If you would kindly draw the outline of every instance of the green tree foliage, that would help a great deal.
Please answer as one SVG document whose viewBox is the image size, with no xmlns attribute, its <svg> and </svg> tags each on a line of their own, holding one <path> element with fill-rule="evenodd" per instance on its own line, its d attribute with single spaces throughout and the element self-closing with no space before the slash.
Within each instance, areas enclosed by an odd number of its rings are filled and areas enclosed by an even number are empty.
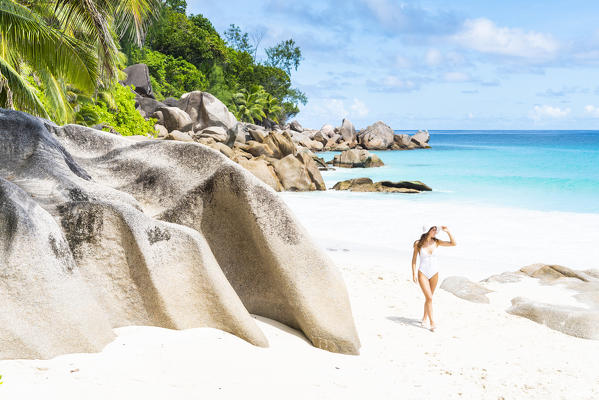
<svg viewBox="0 0 599 400">
<path fill-rule="evenodd" d="M 292 38 L 279 43 L 276 45 L 265 50 L 267 57 L 266 64 L 273 67 L 281 68 L 290 76 L 292 67 L 297 70 L 302 59 L 301 51 Z"/>
<path fill-rule="evenodd" d="M 187 8 L 187 4 L 186 0 L 167 0 L 164 2 L 164 6 L 178 13 L 185 14 Z"/>
<path fill-rule="evenodd" d="M 95 99 L 88 98 L 84 96 L 79 96 L 77 100 L 76 113 L 76 123 L 88 126 L 92 126 L 98 124 L 104 125 L 103 130 L 109 131 L 113 130 L 124 136 L 137 135 L 150 135 L 155 133 L 154 125 L 157 121 L 154 119 L 145 120 L 135 108 L 135 95 L 133 91 L 133 87 L 125 87 L 117 83 L 110 89 L 110 93 L 107 93 Z"/>
<path fill-rule="evenodd" d="M 225 62 L 226 48 L 225 43 L 208 20 L 201 15 L 188 17 L 184 14 L 176 12 L 168 8 L 164 8 L 159 19 L 149 30 L 146 43 L 152 49 L 161 53 L 186 60 L 197 67 L 203 72 L 207 72 L 215 62 Z"/>
<path fill-rule="evenodd" d="M 133 50 L 129 58 L 130 64 L 143 63 L 147 65 L 149 70 L 153 90 L 157 99 L 162 100 L 167 97 L 173 97 L 178 98 L 184 93 L 196 90 L 207 90 L 207 77 L 193 65 L 183 59 L 165 55 L 159 52 L 145 48 Z"/>
<path fill-rule="evenodd" d="M 242 52 L 246 52 L 249 54 L 253 54 L 254 50 L 250 43 L 249 34 L 242 32 L 238 26 L 231 24 L 229 28 L 224 32 L 225 39 L 228 45 L 235 50 Z"/>
<path fill-rule="evenodd" d="M 236 25 L 231 25 L 224 33 L 222 38 L 214 28 L 210 21 L 201 15 L 187 16 L 178 9 L 171 0 L 164 7 L 158 20 L 150 27 L 145 46 L 166 56 L 184 60 L 195 66 L 205 77 L 204 85 L 193 89 L 205 90 L 213 94 L 229 107 L 239 106 L 235 101 L 238 93 L 251 93 L 254 86 L 261 86 L 265 92 L 277 99 L 277 105 L 281 108 L 276 117 L 281 123 L 287 118 L 299 112 L 299 104 L 306 104 L 307 98 L 302 92 L 292 87 L 290 73 L 292 69 L 297 69 L 301 60 L 301 51 L 292 39 L 280 43 L 267 50 L 268 58 L 265 63 L 258 62 L 255 58 L 258 40 L 253 39 Z M 161 89 L 167 85 L 153 71 L 153 67 L 148 64 L 153 78 Z M 176 90 L 170 90 L 171 95 L 175 96 Z M 190 91 L 176 87 L 175 89 Z"/>
</svg>

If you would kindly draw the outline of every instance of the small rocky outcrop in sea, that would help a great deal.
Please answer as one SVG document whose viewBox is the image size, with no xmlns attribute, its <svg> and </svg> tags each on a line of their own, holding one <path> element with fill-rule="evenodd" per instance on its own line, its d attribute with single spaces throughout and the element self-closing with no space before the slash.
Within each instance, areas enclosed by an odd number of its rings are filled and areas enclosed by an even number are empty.
<svg viewBox="0 0 599 400">
<path fill-rule="evenodd" d="M 347 190 L 357 192 L 376 192 L 399 193 L 419 193 L 423 191 L 431 191 L 432 189 L 425 184 L 419 181 L 402 181 L 398 182 L 382 181 L 374 183 L 370 178 L 357 178 L 338 182 L 333 187 L 334 190 Z"/>
<path fill-rule="evenodd" d="M 489 277 L 478 283 L 472 282 L 462 277 L 448 277 L 442 283 L 440 287 L 458 296 L 470 301 L 488 303 L 488 298 L 484 294 L 484 290 L 489 290 L 486 286 L 492 284 L 497 291 L 501 291 L 501 285 L 515 283 L 528 277 L 538 279 L 544 285 L 559 287 L 560 295 L 564 287 L 575 292 L 574 298 L 588 307 L 586 308 L 560 304 L 553 304 L 536 301 L 526 297 L 526 293 L 511 300 L 511 307 L 506 310 L 508 313 L 524 317 L 569 335 L 589 339 L 599 340 L 599 271 L 595 270 L 577 271 L 560 265 L 532 264 L 514 272 L 507 272 Z"/>
<path fill-rule="evenodd" d="M 384 165 L 381 159 L 375 154 L 373 154 L 366 150 L 351 149 L 342 152 L 334 156 L 334 159 L 330 162 L 334 167 L 353 168 L 362 168 L 379 167 Z"/>
<path fill-rule="evenodd" d="M 343 278 L 327 256 L 317 247 L 274 191 L 226 156 L 199 143 L 121 136 L 77 125 L 58 126 L 25 113 L 0 109 L 0 306 L 0 359 L 30 358 L 47 359 L 63 353 L 99 351 L 114 338 L 113 328 L 130 325 L 148 325 L 176 329 L 211 327 L 224 330 L 260 347 L 269 343 L 251 314 L 261 315 L 302 331 L 315 346 L 334 352 L 357 354 L 360 346 Z M 283 134 L 268 140 L 276 142 L 284 174 L 280 184 L 309 179 L 310 171 L 301 172 L 309 155 L 296 154 Z M 204 131 L 203 120 L 211 115 L 200 105 L 192 119 Z M 255 168 L 266 175 L 273 172 L 262 163 Z M 236 131 L 223 127 L 230 138 Z"/>
</svg>

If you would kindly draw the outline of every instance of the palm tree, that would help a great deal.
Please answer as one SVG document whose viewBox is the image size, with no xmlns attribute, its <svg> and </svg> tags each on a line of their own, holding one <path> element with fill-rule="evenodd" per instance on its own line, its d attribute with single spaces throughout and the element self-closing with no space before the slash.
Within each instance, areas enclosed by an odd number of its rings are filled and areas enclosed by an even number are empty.
<svg viewBox="0 0 599 400">
<path fill-rule="evenodd" d="M 264 110 L 265 106 L 266 93 L 261 86 L 256 85 L 251 87 L 249 91 L 244 88 L 237 93 L 233 95 L 233 102 L 231 110 L 236 116 L 240 120 L 253 123 L 257 121 L 261 121 L 267 117 Z"/>
<path fill-rule="evenodd" d="M 143 41 L 147 21 L 157 14 L 161 2 L 157 0 L 54 0 L 46 1 L 0 0 L 0 106 L 27 111 L 47 118 L 51 114 L 54 119 L 63 122 L 72 114 L 67 95 L 70 86 L 89 94 L 98 89 L 107 88 L 116 81 L 121 58 L 117 43 L 118 37 L 125 37 L 139 44 Z M 45 96 L 41 96 L 36 86 L 43 86 Z"/>
<path fill-rule="evenodd" d="M 279 122 L 279 118 L 283 109 L 280 104 L 279 99 L 275 97 L 268 93 L 267 93 L 264 101 L 265 111 L 266 117 L 272 121 L 278 124 Z"/>
</svg>

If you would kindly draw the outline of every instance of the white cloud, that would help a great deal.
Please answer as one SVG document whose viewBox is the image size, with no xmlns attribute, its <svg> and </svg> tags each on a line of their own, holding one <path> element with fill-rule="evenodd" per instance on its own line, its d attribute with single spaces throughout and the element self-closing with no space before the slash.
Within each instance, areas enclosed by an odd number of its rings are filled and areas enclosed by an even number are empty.
<svg viewBox="0 0 599 400">
<path fill-rule="evenodd" d="M 396 61 L 395 63 L 398 68 L 403 69 L 408 69 L 412 67 L 412 64 L 410 60 L 403 56 L 399 55 L 396 57 Z"/>
<path fill-rule="evenodd" d="M 369 110 L 364 102 L 361 101 L 354 97 L 353 102 L 353 103 L 350 107 L 350 108 L 352 112 L 352 116 L 364 117 L 369 114 Z"/>
<path fill-rule="evenodd" d="M 593 117 L 599 118 L 599 107 L 597 107 L 593 105 L 586 105 L 584 109 L 586 113 L 590 114 Z"/>
<path fill-rule="evenodd" d="M 471 76 L 469 74 L 461 72 L 448 72 L 443 75 L 443 79 L 448 82 L 466 82 L 471 80 Z"/>
<path fill-rule="evenodd" d="M 536 121 L 539 121 L 548 118 L 562 118 L 566 116 L 570 113 L 571 109 L 570 108 L 560 109 L 559 107 L 555 107 L 547 105 L 541 105 L 543 106 L 536 105 L 533 109 L 529 114 L 530 118 Z"/>
<path fill-rule="evenodd" d="M 559 48 L 559 44 L 551 35 L 530 31 L 526 32 L 521 29 L 515 28 L 499 27 L 491 20 L 484 18 L 466 20 L 463 25 L 462 30 L 453 37 L 456 42 L 464 47 L 485 53 L 518 57 L 526 59 L 546 59 L 551 58 L 555 55 Z"/>
<path fill-rule="evenodd" d="M 425 63 L 429 66 L 433 67 L 439 65 L 443 61 L 443 57 L 440 51 L 436 49 L 429 49 L 426 54 L 425 57 Z"/>
<path fill-rule="evenodd" d="M 471 111 L 468 115 L 469 120 L 470 119 L 473 119 L 474 117 L 474 115 Z"/>
<path fill-rule="evenodd" d="M 392 90 L 407 91 L 415 90 L 418 86 L 415 81 L 409 80 L 400 79 L 394 76 L 388 76 L 383 80 L 382 85 L 385 87 Z"/>
</svg>

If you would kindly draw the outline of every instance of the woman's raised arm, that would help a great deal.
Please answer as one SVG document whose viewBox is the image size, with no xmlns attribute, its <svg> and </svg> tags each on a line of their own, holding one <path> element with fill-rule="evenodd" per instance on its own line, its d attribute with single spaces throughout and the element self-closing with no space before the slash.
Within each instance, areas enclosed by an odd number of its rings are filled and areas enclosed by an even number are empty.
<svg viewBox="0 0 599 400">
<path fill-rule="evenodd" d="M 439 246 L 444 246 L 448 247 L 452 246 L 456 246 L 457 243 L 455 241 L 452 235 L 446 226 L 441 226 L 442 230 L 447 233 L 450 239 L 449 243 L 448 241 L 439 240 L 438 243 Z"/>
</svg>

